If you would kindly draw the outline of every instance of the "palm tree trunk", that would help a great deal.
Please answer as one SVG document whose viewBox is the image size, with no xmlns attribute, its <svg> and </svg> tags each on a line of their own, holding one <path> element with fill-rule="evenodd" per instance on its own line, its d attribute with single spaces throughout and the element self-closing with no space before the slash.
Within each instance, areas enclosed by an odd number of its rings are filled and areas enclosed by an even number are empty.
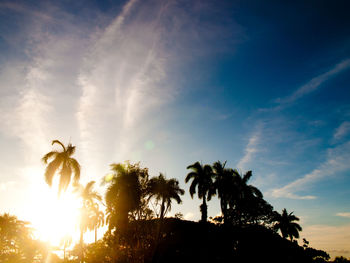
<svg viewBox="0 0 350 263">
<path fill-rule="evenodd" d="M 203 202 L 201 206 L 200 205 L 201 217 L 201 221 L 203 222 L 207 222 L 207 208 L 206 199 L 206 195 L 204 195 L 203 198 Z"/>
<path fill-rule="evenodd" d="M 82 263 L 84 262 L 84 258 L 83 245 L 83 231 L 81 228 L 80 237 L 80 262 Z"/>
<path fill-rule="evenodd" d="M 220 200 L 222 215 L 223 213 L 224 224 L 225 224 L 229 223 L 226 221 L 228 221 L 227 216 L 227 207 L 226 200 L 222 197 Z"/>
<path fill-rule="evenodd" d="M 161 206 L 160 216 L 160 220 L 162 220 L 164 217 L 165 206 L 165 202 L 164 198 L 163 198 Z"/>
</svg>

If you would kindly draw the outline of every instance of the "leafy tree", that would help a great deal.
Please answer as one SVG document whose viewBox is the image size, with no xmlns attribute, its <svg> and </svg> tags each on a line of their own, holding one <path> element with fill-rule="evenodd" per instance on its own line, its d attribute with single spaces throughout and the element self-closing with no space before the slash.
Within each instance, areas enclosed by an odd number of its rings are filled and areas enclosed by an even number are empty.
<svg viewBox="0 0 350 263">
<path fill-rule="evenodd" d="M 283 238 L 285 238 L 289 237 L 291 241 L 292 241 L 294 237 L 299 239 L 299 231 L 302 231 L 302 227 L 297 223 L 293 221 L 299 221 L 299 218 L 294 215 L 293 216 L 293 212 L 290 213 L 289 214 L 285 208 L 282 211 L 282 215 L 277 212 L 275 212 L 274 221 L 276 221 L 274 228 L 276 231 L 280 230 Z"/>
<path fill-rule="evenodd" d="M 198 198 L 203 200 L 201 207 L 200 205 L 201 217 L 201 222 L 207 222 L 207 201 L 210 201 L 212 196 L 215 195 L 215 189 L 213 181 L 214 174 L 210 165 L 203 165 L 197 162 L 189 166 L 186 168 L 192 170 L 187 175 L 185 179 L 186 183 L 192 180 L 189 191 L 192 198 L 196 191 L 197 188 L 198 192 Z"/>
<path fill-rule="evenodd" d="M 17 217 L 6 213 L 0 216 L 0 262 L 21 262 L 25 263 L 33 262 L 34 258 L 42 259 L 46 257 L 47 252 L 47 248 L 43 244 L 38 241 L 34 240 L 32 236 L 32 230 L 29 226 L 28 227 L 29 223 L 17 219 Z"/>
<path fill-rule="evenodd" d="M 75 151 L 75 146 L 70 144 L 66 147 L 58 140 L 53 140 L 51 145 L 58 144 L 62 147 L 62 151 L 54 150 L 44 155 L 42 161 L 47 165 L 45 173 L 45 180 L 50 187 L 52 184 L 53 178 L 56 173 L 60 173 L 59 188 L 59 195 L 62 190 L 66 190 L 71 180 L 72 173 L 74 176 L 74 183 L 78 182 L 80 178 L 80 166 L 76 159 L 71 157 Z"/>
<path fill-rule="evenodd" d="M 349 263 L 350 261 L 350 260 L 349 260 L 346 258 L 342 256 L 339 256 L 335 257 L 335 258 L 333 262 L 336 263 Z"/>
<path fill-rule="evenodd" d="M 147 192 L 150 198 L 154 197 L 157 202 L 161 202 L 160 208 L 159 219 L 163 219 L 165 215 L 171 208 L 171 203 L 173 198 L 179 205 L 182 202 L 180 196 L 184 194 L 184 190 L 180 188 L 178 180 L 174 179 L 175 178 L 170 179 L 166 179 L 164 175 L 161 172 L 160 175 L 149 180 Z"/>
<path fill-rule="evenodd" d="M 108 185 L 105 196 L 106 204 L 107 220 L 110 230 L 119 227 L 122 229 L 127 225 L 132 212 L 138 211 L 142 205 L 142 199 L 143 193 L 141 185 L 141 181 L 148 176 L 148 169 L 140 167 L 139 163 L 133 164 L 127 162 L 124 164 L 111 164 L 111 169 L 113 174 L 106 176 L 104 183 Z"/>
</svg>

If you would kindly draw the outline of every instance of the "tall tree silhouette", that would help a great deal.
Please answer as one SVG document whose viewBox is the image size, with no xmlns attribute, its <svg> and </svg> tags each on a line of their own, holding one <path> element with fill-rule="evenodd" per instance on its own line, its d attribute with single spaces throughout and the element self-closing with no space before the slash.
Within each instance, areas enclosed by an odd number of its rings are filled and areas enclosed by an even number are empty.
<svg viewBox="0 0 350 263">
<path fill-rule="evenodd" d="M 170 179 L 166 179 L 164 175 L 161 172 L 160 175 L 149 180 L 147 192 L 150 198 L 155 197 L 156 200 L 161 202 L 161 206 L 159 215 L 160 219 L 163 219 L 165 215 L 171 208 L 171 203 L 173 198 L 180 205 L 181 201 L 180 195 L 184 195 L 184 190 L 180 188 L 178 180 L 174 179 L 175 178 Z"/>
<path fill-rule="evenodd" d="M 104 224 L 104 214 L 103 212 L 99 210 L 99 207 L 97 203 L 96 203 L 92 205 L 91 209 L 92 213 L 90 219 L 90 230 L 94 230 L 95 234 L 95 244 L 97 241 L 97 229 L 103 226 Z"/>
<path fill-rule="evenodd" d="M 83 242 L 84 244 L 83 236 L 84 234 L 87 230 L 92 228 L 91 225 L 91 218 L 93 214 L 93 209 L 95 202 L 94 203 L 95 200 L 99 201 L 103 200 L 100 194 L 94 190 L 93 191 L 93 187 L 95 183 L 95 181 L 91 181 L 87 183 L 85 187 L 84 186 L 80 184 L 76 184 L 74 191 L 78 194 L 82 201 L 82 206 L 80 212 L 81 212 L 80 217 L 80 242 L 81 254 L 80 256 L 82 261 L 83 255 Z"/>
<path fill-rule="evenodd" d="M 88 207 L 93 205 L 95 202 L 96 201 L 102 201 L 102 197 L 98 192 L 93 189 L 95 182 L 96 181 L 91 181 L 87 183 L 85 187 L 84 186 L 80 184 L 76 184 L 75 186 L 74 193 L 75 191 L 82 200 L 83 204 L 83 205 Z"/>
<path fill-rule="evenodd" d="M 293 216 L 293 212 L 290 213 L 289 214 L 285 208 L 282 211 L 282 215 L 277 212 L 275 212 L 275 217 L 274 219 L 276 222 L 274 226 L 274 229 L 278 231 L 279 230 L 280 230 L 283 238 L 285 238 L 289 237 L 291 241 L 292 241 L 294 237 L 299 239 L 299 231 L 302 231 L 302 227 L 297 223 L 293 221 L 299 221 L 299 218 L 294 215 Z"/>
<path fill-rule="evenodd" d="M 71 246 L 72 242 L 72 237 L 68 235 L 66 235 L 61 239 L 60 244 L 60 246 L 63 246 L 64 254 L 63 253 L 64 257 L 64 262 L 66 259 L 66 251 L 67 247 Z"/>
<path fill-rule="evenodd" d="M 233 177 L 234 177 L 229 205 L 233 216 L 241 225 L 245 211 L 250 206 L 250 202 L 255 199 L 262 199 L 263 196 L 259 189 L 252 185 L 248 185 L 248 182 L 252 175 L 252 171 L 249 171 L 242 175 L 235 169 L 233 172 Z"/>
<path fill-rule="evenodd" d="M 113 173 L 105 178 L 105 182 L 108 186 L 105 194 L 107 218 L 110 230 L 116 227 L 125 228 L 128 222 L 129 213 L 135 211 L 140 208 L 141 204 L 142 191 L 140 182 L 141 178 L 148 176 L 148 170 L 145 168 L 140 168 L 139 164 L 131 164 L 127 162 L 126 164 L 111 164 L 111 169 Z"/>
<path fill-rule="evenodd" d="M 222 213 L 224 219 L 224 223 L 227 223 L 228 219 L 228 206 L 230 198 L 232 194 L 232 187 L 234 184 L 233 170 L 230 168 L 225 168 L 226 162 L 222 163 L 218 161 L 214 163 L 212 167 L 214 172 L 215 178 L 215 187 L 218 193 L 218 196 L 220 200 L 220 204 Z"/>
<path fill-rule="evenodd" d="M 236 196 L 237 198 L 236 202 L 244 201 L 247 198 L 251 196 L 262 198 L 263 196 L 260 190 L 256 187 L 252 185 L 248 185 L 249 180 L 252 176 L 252 171 L 249 171 L 242 175 L 236 170 L 233 170 L 234 176 L 234 183 L 237 191 L 236 192 Z"/>
<path fill-rule="evenodd" d="M 203 200 L 201 207 L 200 205 L 201 217 L 201 221 L 206 223 L 207 219 L 207 201 L 210 201 L 212 196 L 215 194 L 215 189 L 213 181 L 214 175 L 212 169 L 210 165 L 203 165 L 198 162 L 195 163 L 186 167 L 192 171 L 187 174 L 185 180 L 186 183 L 192 179 L 192 183 L 191 183 L 189 191 L 192 198 L 196 191 L 197 188 L 198 192 L 198 198 Z"/>
<path fill-rule="evenodd" d="M 50 187 L 52 184 L 53 178 L 56 173 L 59 173 L 60 176 L 58 193 L 60 194 L 61 190 L 66 190 L 71 180 L 72 173 L 74 176 L 74 183 L 78 182 L 80 178 L 80 166 L 76 159 L 71 157 L 75 151 L 75 146 L 70 144 L 66 147 L 58 140 L 53 140 L 51 145 L 58 144 L 62 147 L 62 151 L 54 150 L 48 153 L 43 156 L 42 161 L 47 165 L 45 173 L 45 180 Z"/>
</svg>

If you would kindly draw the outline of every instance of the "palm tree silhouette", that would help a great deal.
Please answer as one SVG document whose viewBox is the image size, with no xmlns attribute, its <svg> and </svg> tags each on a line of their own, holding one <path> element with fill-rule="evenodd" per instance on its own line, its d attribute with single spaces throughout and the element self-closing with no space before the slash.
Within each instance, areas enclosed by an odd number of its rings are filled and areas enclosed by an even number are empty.
<svg viewBox="0 0 350 263">
<path fill-rule="evenodd" d="M 233 170 L 235 181 L 236 186 L 238 191 L 237 192 L 239 200 L 243 200 L 248 197 L 251 196 L 255 196 L 260 198 L 264 197 L 263 196 L 260 190 L 256 187 L 252 185 L 248 185 L 249 180 L 252 176 L 252 171 L 249 171 L 242 175 L 236 170 Z"/>
<path fill-rule="evenodd" d="M 188 173 L 185 179 L 186 183 L 192 179 L 192 183 L 191 183 L 189 191 L 192 198 L 196 191 L 196 187 L 198 190 L 198 198 L 203 199 L 203 203 L 200 207 L 201 215 L 201 222 L 207 222 L 207 205 L 206 201 L 210 201 L 211 197 L 215 194 L 215 189 L 213 181 L 214 174 L 210 165 L 203 165 L 197 162 L 188 166 L 187 169 L 193 170 L 189 173 Z"/>
<path fill-rule="evenodd" d="M 104 224 L 104 213 L 98 209 L 100 208 L 96 202 L 92 207 L 92 214 L 90 218 L 90 230 L 94 230 L 95 232 L 95 244 L 97 241 L 97 229 L 103 226 Z"/>
<path fill-rule="evenodd" d="M 227 223 L 228 219 L 228 205 L 232 189 L 232 185 L 234 184 L 233 179 L 234 179 L 233 174 L 233 170 L 230 168 L 225 168 L 226 162 L 222 163 L 218 161 L 214 163 L 212 167 L 214 172 L 215 178 L 215 182 L 214 182 L 216 190 L 217 190 L 220 201 L 221 210 L 223 215 L 224 221 L 224 223 Z"/>
<path fill-rule="evenodd" d="M 145 169 L 141 169 L 138 164 L 134 165 L 129 163 L 123 164 L 117 163 L 119 164 L 111 164 L 112 175 L 109 175 L 109 179 L 105 181 L 108 185 L 105 195 L 107 210 L 107 220 L 110 230 L 118 226 L 120 226 L 122 230 L 128 223 L 128 219 L 129 213 L 138 209 L 141 204 L 142 191 L 140 181 L 140 177 L 148 176 L 148 171 Z"/>
<path fill-rule="evenodd" d="M 81 261 L 83 258 L 83 242 L 84 244 L 83 237 L 84 233 L 89 229 L 91 229 L 91 216 L 93 212 L 94 199 L 95 200 L 102 201 L 102 199 L 101 195 L 97 192 L 93 190 L 93 187 L 95 183 L 95 181 L 91 181 L 87 183 L 85 187 L 84 186 L 80 184 L 76 184 L 75 187 L 74 191 L 78 194 L 82 201 L 82 206 L 80 212 L 80 233 Z"/>
<path fill-rule="evenodd" d="M 72 172 L 74 175 L 74 183 L 78 183 L 80 176 L 80 166 L 76 159 L 71 157 L 75 151 L 75 146 L 70 144 L 66 147 L 58 140 L 53 140 L 51 145 L 58 144 L 62 147 L 62 151 L 54 150 L 44 155 L 42 160 L 47 166 L 45 172 L 45 179 L 48 185 L 51 186 L 53 178 L 56 173 L 59 173 L 60 175 L 58 194 L 63 190 L 66 190 L 71 180 Z"/>
<path fill-rule="evenodd" d="M 88 207 L 93 205 L 95 200 L 102 202 L 102 198 L 101 196 L 97 191 L 93 190 L 93 187 L 95 183 L 95 181 L 91 181 L 87 183 L 85 187 L 84 186 L 80 184 L 76 184 L 75 186 L 74 193 L 75 191 L 82 200 L 84 206 Z"/>
<path fill-rule="evenodd" d="M 233 172 L 233 181 L 231 195 L 229 202 L 229 205 L 231 209 L 235 214 L 238 220 L 238 224 L 242 224 L 242 217 L 244 212 L 248 207 L 250 202 L 255 199 L 262 199 L 263 195 L 259 189 L 252 185 L 248 185 L 248 182 L 252 175 L 252 171 L 249 171 L 242 175 L 235 169 Z"/>
<path fill-rule="evenodd" d="M 164 175 L 162 173 L 157 177 L 151 178 L 148 183 L 147 193 L 149 194 L 149 199 L 155 196 L 156 202 L 161 201 L 161 206 L 160 210 L 159 217 L 162 220 L 167 212 L 170 211 L 172 199 L 174 199 L 179 205 L 182 201 L 180 195 L 184 195 L 184 190 L 180 188 L 178 180 L 174 178 L 170 179 L 166 179 Z"/>
<path fill-rule="evenodd" d="M 60 244 L 62 247 L 63 245 L 64 255 L 64 262 L 66 259 L 66 252 L 67 246 L 68 248 L 71 244 L 72 242 L 72 237 L 68 235 L 66 235 L 61 239 Z"/>
<path fill-rule="evenodd" d="M 299 231 L 302 231 L 302 227 L 297 223 L 293 221 L 299 221 L 299 218 L 294 215 L 293 216 L 293 212 L 290 213 L 289 214 L 285 208 L 282 211 L 282 215 L 277 212 L 275 212 L 275 216 L 274 221 L 276 221 L 274 228 L 276 231 L 280 230 L 283 238 L 285 238 L 289 237 L 291 241 L 292 241 L 294 237 L 299 239 Z"/>
</svg>

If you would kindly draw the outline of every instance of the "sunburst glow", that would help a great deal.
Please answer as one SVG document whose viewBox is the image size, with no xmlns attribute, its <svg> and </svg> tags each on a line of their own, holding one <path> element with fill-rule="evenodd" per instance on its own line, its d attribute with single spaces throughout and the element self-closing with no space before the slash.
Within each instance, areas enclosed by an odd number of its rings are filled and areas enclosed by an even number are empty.
<svg viewBox="0 0 350 263">
<path fill-rule="evenodd" d="M 59 197 L 54 189 L 50 189 L 46 186 L 43 186 L 40 190 L 36 189 L 34 196 L 35 201 L 38 205 L 33 210 L 30 220 L 32 223 L 36 236 L 40 239 L 48 242 L 53 246 L 59 246 L 62 239 L 67 236 L 72 236 L 73 241 L 77 241 L 79 236 L 79 213 L 81 204 L 76 195 L 70 189 Z"/>
</svg>

